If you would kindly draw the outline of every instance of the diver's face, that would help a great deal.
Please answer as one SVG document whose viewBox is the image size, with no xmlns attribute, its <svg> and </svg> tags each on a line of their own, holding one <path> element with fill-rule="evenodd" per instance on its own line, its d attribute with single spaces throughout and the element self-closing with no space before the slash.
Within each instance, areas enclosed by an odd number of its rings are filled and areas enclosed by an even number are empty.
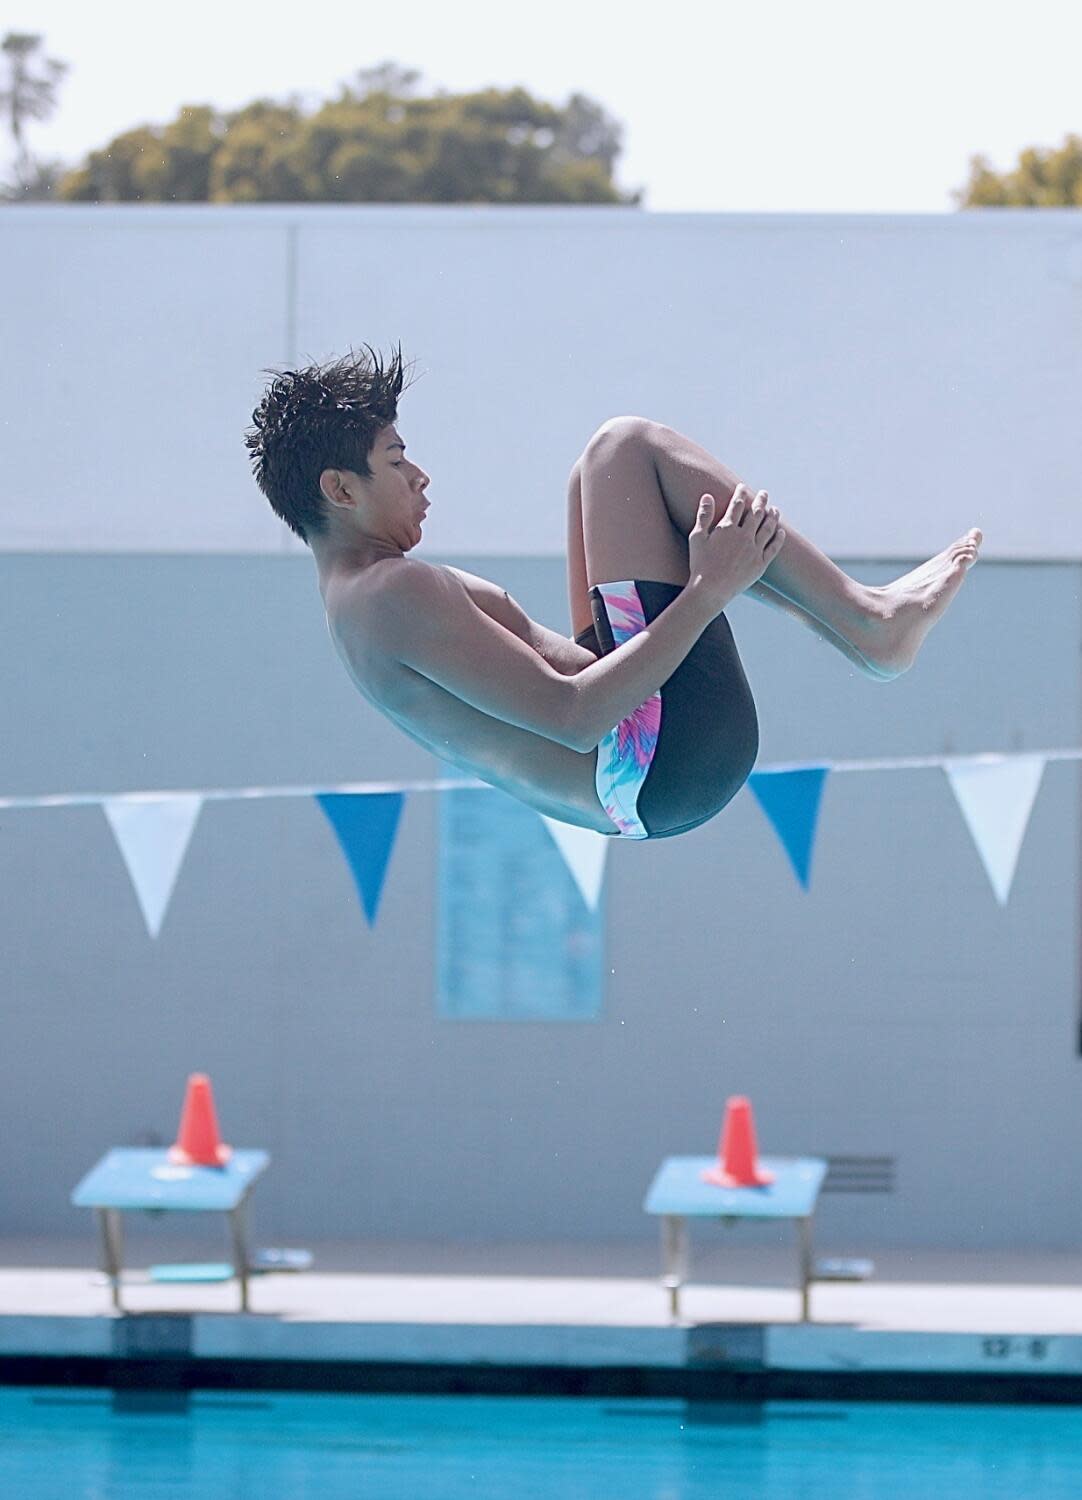
<svg viewBox="0 0 1082 1500">
<path fill-rule="evenodd" d="M 374 475 L 364 484 L 370 495 L 372 521 L 385 538 L 406 551 L 420 543 L 422 525 L 429 505 L 424 493 L 430 481 L 427 474 L 405 454 L 405 441 L 392 423 L 380 432 L 367 460 Z"/>
<path fill-rule="evenodd" d="M 405 553 L 421 541 L 421 529 L 428 506 L 424 493 L 430 477 L 404 454 L 404 441 L 393 424 L 381 429 L 367 457 L 372 474 L 368 479 L 346 469 L 327 469 L 319 476 L 322 492 L 330 504 L 335 549 L 361 556 L 370 551 L 384 556 L 388 551 Z"/>
</svg>

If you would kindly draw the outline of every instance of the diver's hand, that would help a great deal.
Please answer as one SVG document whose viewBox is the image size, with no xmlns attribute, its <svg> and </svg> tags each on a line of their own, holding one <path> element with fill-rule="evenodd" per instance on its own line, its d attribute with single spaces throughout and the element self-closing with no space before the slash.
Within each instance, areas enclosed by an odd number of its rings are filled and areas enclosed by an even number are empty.
<svg viewBox="0 0 1082 1500">
<path fill-rule="evenodd" d="M 782 547 L 785 537 L 777 508 L 769 505 L 766 491 L 760 491 L 749 505 L 746 486 L 739 484 L 724 515 L 714 524 L 716 504 L 713 495 L 705 494 L 701 497 L 694 528 L 689 536 L 689 586 L 702 595 L 716 614 L 759 579 Z"/>
</svg>

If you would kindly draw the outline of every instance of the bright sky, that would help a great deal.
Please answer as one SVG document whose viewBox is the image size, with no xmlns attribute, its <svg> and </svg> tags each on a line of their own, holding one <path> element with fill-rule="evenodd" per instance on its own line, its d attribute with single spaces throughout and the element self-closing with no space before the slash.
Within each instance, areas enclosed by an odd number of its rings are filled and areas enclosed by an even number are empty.
<svg viewBox="0 0 1082 1500">
<path fill-rule="evenodd" d="M 307 107 L 333 94 L 359 70 L 388 61 L 419 71 L 422 91 L 523 87 L 549 103 L 563 104 L 572 92 L 585 93 L 625 127 L 614 178 L 622 191 L 643 187 L 645 210 L 753 212 L 949 212 L 956 207 L 949 193 L 967 181 L 969 156 L 981 152 L 998 171 L 1012 166 L 1024 146 L 1058 147 L 1069 132 L 1082 133 L 1082 98 L 1078 86 L 1082 6 L 1062 0 L 804 0 L 542 0 L 528 8 L 490 0 L 396 0 L 384 5 L 315 0 L 288 7 L 273 0 L 184 0 L 174 5 L 137 5 L 128 0 L 10 0 L 0 30 L 43 35 L 45 56 L 70 63 L 53 120 L 27 125 L 32 154 L 72 162 L 127 128 L 169 121 L 184 102 L 233 109 L 256 98 L 301 94 Z M 15 155 L 9 131 L 2 140 L 5 167 Z"/>
</svg>

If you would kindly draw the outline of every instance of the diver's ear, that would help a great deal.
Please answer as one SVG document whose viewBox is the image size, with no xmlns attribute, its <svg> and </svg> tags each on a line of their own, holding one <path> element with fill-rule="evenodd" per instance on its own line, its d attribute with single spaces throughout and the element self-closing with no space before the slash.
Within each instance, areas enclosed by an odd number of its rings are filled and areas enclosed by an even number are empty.
<svg viewBox="0 0 1082 1500">
<path fill-rule="evenodd" d="M 334 469 L 326 469 L 320 474 L 319 485 L 325 499 L 332 503 L 343 503 L 343 484 L 341 471 Z"/>
</svg>

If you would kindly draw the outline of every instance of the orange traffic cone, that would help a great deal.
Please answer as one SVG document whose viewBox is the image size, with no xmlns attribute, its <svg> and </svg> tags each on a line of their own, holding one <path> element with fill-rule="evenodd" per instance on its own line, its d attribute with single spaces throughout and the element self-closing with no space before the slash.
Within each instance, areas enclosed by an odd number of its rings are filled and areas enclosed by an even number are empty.
<svg viewBox="0 0 1082 1500">
<path fill-rule="evenodd" d="M 728 1099 L 722 1132 L 719 1142 L 718 1165 L 703 1171 L 701 1175 L 704 1181 L 723 1187 L 764 1186 L 774 1182 L 774 1174 L 758 1168 L 756 1140 L 750 1100 L 744 1096 L 733 1096 Z"/>
<path fill-rule="evenodd" d="M 188 1165 L 225 1166 L 232 1153 L 232 1147 L 222 1144 L 215 1112 L 209 1077 L 201 1072 L 189 1075 L 177 1141 L 167 1152 L 170 1163 Z"/>
</svg>

